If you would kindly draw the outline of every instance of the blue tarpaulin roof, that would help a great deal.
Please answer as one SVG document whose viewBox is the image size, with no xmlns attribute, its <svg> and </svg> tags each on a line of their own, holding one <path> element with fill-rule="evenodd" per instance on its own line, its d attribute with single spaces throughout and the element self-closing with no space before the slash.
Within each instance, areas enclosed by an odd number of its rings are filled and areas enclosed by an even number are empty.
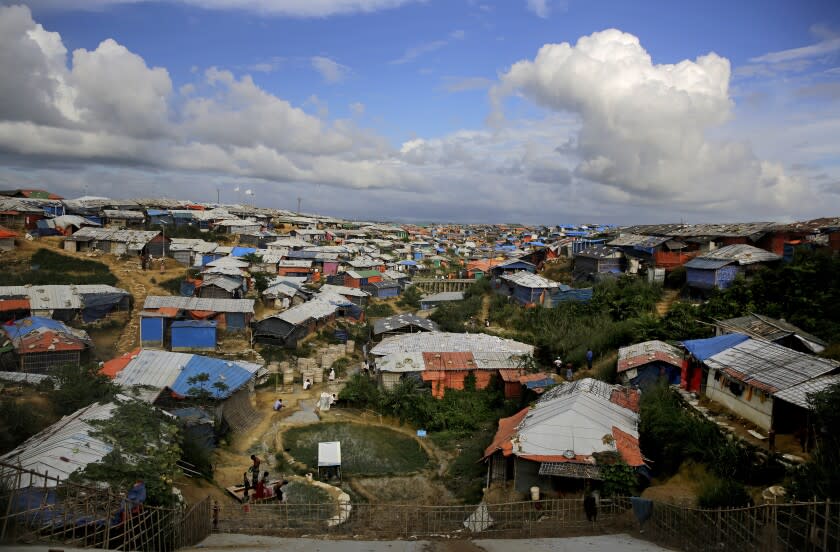
<svg viewBox="0 0 840 552">
<path fill-rule="evenodd" d="M 682 344 L 697 360 L 703 361 L 720 352 L 735 346 L 750 338 L 746 335 L 738 333 L 732 333 L 705 339 L 699 339 L 683 341 Z"/>
<path fill-rule="evenodd" d="M 418 263 L 416 261 L 408 260 L 402 260 L 397 263 L 398 265 L 413 266 L 417 266 Z"/>
<path fill-rule="evenodd" d="M 28 335 L 31 332 L 43 328 L 55 331 L 64 332 L 70 332 L 69 328 L 62 322 L 48 318 L 34 316 L 19 320 L 13 325 L 6 325 L 2 326 L 10 338 L 15 339 Z"/>
<path fill-rule="evenodd" d="M 166 210 L 150 209 L 149 209 L 145 212 L 150 216 L 165 216 L 170 215 L 170 212 Z"/>
<path fill-rule="evenodd" d="M 547 387 L 555 384 L 554 379 L 550 378 L 544 378 L 544 379 L 533 381 L 529 381 L 524 384 L 526 388 L 530 389 L 541 388 Z"/>
<path fill-rule="evenodd" d="M 691 260 L 683 265 L 687 268 L 707 270 L 716 270 L 730 264 L 738 262 L 736 260 L 730 259 L 714 259 L 698 258 L 690 259 Z"/>
<path fill-rule="evenodd" d="M 204 387 L 215 399 L 225 399 L 244 385 L 251 379 L 252 374 L 235 363 L 198 355 L 193 355 L 184 367 L 175 381 L 170 387 L 176 394 L 187 396 L 192 388 L 201 386 L 201 384 L 188 384 L 189 379 L 202 373 L 206 373 L 209 377 L 208 381 L 204 383 Z M 213 383 L 222 382 L 227 386 L 224 391 L 213 387 Z"/>
<path fill-rule="evenodd" d="M 256 253 L 257 249 L 248 247 L 234 247 L 231 252 L 231 256 L 236 257 L 242 257 L 249 254 Z"/>
</svg>

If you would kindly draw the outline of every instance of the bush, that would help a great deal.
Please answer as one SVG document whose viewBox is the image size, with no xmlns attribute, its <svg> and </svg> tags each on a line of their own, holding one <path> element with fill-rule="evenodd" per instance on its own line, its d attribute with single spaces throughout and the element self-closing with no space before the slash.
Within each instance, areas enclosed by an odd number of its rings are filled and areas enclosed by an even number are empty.
<svg viewBox="0 0 840 552">
<path fill-rule="evenodd" d="M 34 435 L 46 427 L 48 420 L 42 413 L 35 411 L 29 406 L 7 399 L 0 402 L 0 454 L 11 450 L 30 437 Z"/>
<path fill-rule="evenodd" d="M 57 414 L 62 416 L 70 414 L 81 408 L 96 402 L 102 403 L 112 399 L 117 394 L 117 388 L 108 377 L 100 373 L 96 365 L 78 367 L 69 365 L 61 368 L 54 375 L 57 384 L 56 388 L 50 394 L 51 401 Z"/>
<path fill-rule="evenodd" d="M 366 311 L 366 317 L 371 318 L 380 318 L 390 316 L 395 313 L 394 309 L 387 303 L 372 303 L 367 306 Z"/>
<path fill-rule="evenodd" d="M 116 285 L 117 277 L 110 273 L 108 266 L 97 261 L 82 259 L 58 253 L 45 249 L 40 249 L 31 257 L 31 267 L 23 269 L 9 265 L 4 276 L 5 285 L 22 285 L 95 284 Z"/>
<path fill-rule="evenodd" d="M 715 477 L 711 477 L 701 484 L 698 496 L 698 505 L 702 508 L 712 509 L 715 508 L 724 508 L 741 507 L 749 505 L 751 501 L 750 497 L 745 487 L 740 483 L 731 479 L 724 479 Z"/>
<path fill-rule="evenodd" d="M 415 286 L 409 286 L 402 294 L 398 302 L 401 306 L 416 309 L 420 309 L 420 300 L 422 297 L 422 292 Z"/>
</svg>

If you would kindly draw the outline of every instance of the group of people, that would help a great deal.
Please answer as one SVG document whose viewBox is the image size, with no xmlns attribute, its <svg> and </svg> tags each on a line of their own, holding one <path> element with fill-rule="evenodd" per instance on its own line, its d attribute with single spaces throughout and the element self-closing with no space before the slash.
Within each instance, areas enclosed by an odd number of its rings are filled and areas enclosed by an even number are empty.
<svg viewBox="0 0 840 552">
<path fill-rule="evenodd" d="M 574 376 L 574 370 L 572 362 L 566 362 L 564 371 L 564 364 L 560 356 L 558 356 L 553 363 L 555 367 L 557 375 L 564 376 L 567 381 L 572 381 Z M 586 353 L 586 357 L 587 369 L 591 371 L 592 369 L 594 354 L 592 350 L 588 349 Z"/>
<path fill-rule="evenodd" d="M 269 471 L 263 471 L 260 478 L 260 471 L 261 459 L 255 455 L 251 455 L 252 464 L 248 471 L 243 473 L 243 501 L 256 500 L 270 498 L 274 498 L 280 502 L 284 502 L 286 498 L 284 488 L 288 483 L 286 479 L 281 479 L 271 486 L 269 480 Z M 250 479 L 248 472 L 251 472 Z"/>
</svg>

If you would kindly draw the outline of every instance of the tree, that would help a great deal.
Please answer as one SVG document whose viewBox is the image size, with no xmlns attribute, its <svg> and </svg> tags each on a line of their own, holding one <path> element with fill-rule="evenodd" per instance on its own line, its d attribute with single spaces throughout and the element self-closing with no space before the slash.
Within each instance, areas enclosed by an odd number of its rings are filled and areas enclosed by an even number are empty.
<svg viewBox="0 0 840 552">
<path fill-rule="evenodd" d="M 402 294 L 399 303 L 404 306 L 416 309 L 420 309 L 420 300 L 422 297 L 422 292 L 415 286 L 409 286 Z"/>
<path fill-rule="evenodd" d="M 172 492 L 172 482 L 178 469 L 176 463 L 180 459 L 181 453 L 178 428 L 166 415 L 145 402 L 137 400 L 118 401 L 110 419 L 89 421 L 95 429 L 91 434 L 114 448 L 100 462 L 89 464 L 83 471 L 74 473 L 71 477 L 82 482 L 96 484 L 107 483 L 116 493 L 129 488 L 138 478 L 144 481 L 147 492 L 147 503 L 151 505 L 172 506 L 177 499 Z"/>
<path fill-rule="evenodd" d="M 269 286 L 270 280 L 269 276 L 265 273 L 261 272 L 256 272 L 252 274 L 254 281 L 254 286 L 259 294 L 262 294 Z"/>
<path fill-rule="evenodd" d="M 228 391 L 229 387 L 227 384 L 221 381 L 216 381 L 208 386 L 209 378 L 209 374 L 205 372 L 201 372 L 187 379 L 187 384 L 191 386 L 188 389 L 188 397 L 193 399 L 200 403 L 207 403 L 215 401 L 217 397 L 222 396 Z"/>
<path fill-rule="evenodd" d="M 95 402 L 103 403 L 112 399 L 117 394 L 117 388 L 108 377 L 100 373 L 97 366 L 84 366 L 80 367 L 69 365 L 60 368 L 54 375 L 56 385 L 54 390 L 49 394 L 57 415 L 63 416 L 74 412 Z"/>
<path fill-rule="evenodd" d="M 836 430 L 840 421 L 840 384 L 835 384 L 820 392 L 808 396 L 809 404 L 812 411 L 813 425 L 817 438 L 816 448 L 812 454 L 812 461 L 800 467 L 794 472 L 793 483 L 793 493 L 797 498 L 806 500 L 814 497 L 836 499 L 840 498 L 840 472 L 837 468 L 840 463 L 840 437 Z"/>
</svg>

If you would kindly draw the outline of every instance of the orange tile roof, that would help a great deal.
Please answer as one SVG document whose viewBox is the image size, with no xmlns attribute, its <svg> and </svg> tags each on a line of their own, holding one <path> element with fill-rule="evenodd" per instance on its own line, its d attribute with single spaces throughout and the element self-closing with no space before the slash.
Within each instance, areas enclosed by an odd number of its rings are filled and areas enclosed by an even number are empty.
<svg viewBox="0 0 840 552">
<path fill-rule="evenodd" d="M 0 300 L 0 311 L 30 310 L 30 301 L 27 297 L 26 299 L 4 299 Z"/>
<path fill-rule="evenodd" d="M 100 372 L 112 379 L 125 368 L 130 361 L 142 350 L 138 348 L 106 362 L 100 370 Z"/>
<path fill-rule="evenodd" d="M 499 369 L 498 372 L 502 380 L 509 383 L 516 382 L 520 382 L 521 370 L 515 369 Z"/>
<path fill-rule="evenodd" d="M 498 423 L 499 427 L 492 442 L 485 450 L 484 458 L 489 457 L 497 451 L 501 450 L 504 456 L 509 456 L 512 452 L 512 446 L 511 439 L 514 435 L 518 426 L 530 410 L 529 406 L 510 417 L 500 419 Z"/>
<path fill-rule="evenodd" d="M 84 350 L 87 344 L 81 339 L 70 334 L 56 332 L 54 331 L 33 331 L 19 340 L 17 346 L 17 353 L 21 355 L 33 353 L 41 353 L 46 352 Z"/>
<path fill-rule="evenodd" d="M 11 230 L 4 227 L 0 226 L 0 238 L 12 238 L 17 237 L 17 233 Z"/>
<path fill-rule="evenodd" d="M 476 369 L 475 361 L 472 352 L 424 352 L 423 357 L 426 370 L 472 370 Z"/>
<path fill-rule="evenodd" d="M 612 427 L 612 434 L 615 440 L 616 449 L 620 454 L 625 462 L 630 466 L 640 466 L 645 464 L 644 460 L 641 453 L 638 439 L 616 427 Z"/>
<path fill-rule="evenodd" d="M 638 390 L 627 388 L 622 389 L 614 389 L 611 394 L 610 401 L 620 406 L 631 410 L 638 413 L 639 411 L 640 394 Z"/>
</svg>

